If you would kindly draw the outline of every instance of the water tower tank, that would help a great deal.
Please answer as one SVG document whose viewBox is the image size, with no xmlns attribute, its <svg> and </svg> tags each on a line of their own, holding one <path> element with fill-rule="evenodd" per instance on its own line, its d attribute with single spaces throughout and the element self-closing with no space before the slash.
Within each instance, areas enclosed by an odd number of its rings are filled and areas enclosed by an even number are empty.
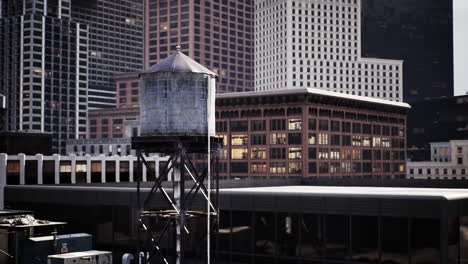
<svg viewBox="0 0 468 264">
<path fill-rule="evenodd" d="M 141 124 L 141 136 L 202 136 L 207 135 L 214 136 L 215 126 L 214 112 L 215 104 L 215 80 L 216 74 L 180 52 L 178 47 L 176 52 L 162 60 L 157 64 L 142 72 L 140 76 L 141 84 L 141 108 L 140 112 Z"/>
</svg>

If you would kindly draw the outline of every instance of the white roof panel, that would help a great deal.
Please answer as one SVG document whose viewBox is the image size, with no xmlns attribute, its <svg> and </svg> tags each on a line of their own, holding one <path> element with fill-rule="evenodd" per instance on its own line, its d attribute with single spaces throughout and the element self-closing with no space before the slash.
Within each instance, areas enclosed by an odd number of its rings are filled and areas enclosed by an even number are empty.
<svg viewBox="0 0 468 264">
<path fill-rule="evenodd" d="M 425 198 L 453 200 L 468 199 L 468 189 L 450 189 L 428 188 L 389 187 L 350 187 L 346 186 L 342 187 L 326 186 L 279 186 L 277 187 L 264 187 L 242 188 L 224 189 L 220 190 L 220 194 L 237 194 L 247 193 L 254 194 L 299 194 L 317 196 L 341 196 L 363 198 L 369 197 L 384 198 L 393 198 L 397 197 L 406 198 Z"/>
<path fill-rule="evenodd" d="M 279 95 L 302 94 L 313 94 L 341 98 L 358 101 L 381 104 L 399 107 L 407 108 L 411 108 L 409 104 L 405 103 L 376 98 L 370 97 L 360 96 L 341 93 L 312 88 L 300 88 L 298 89 L 278 89 L 266 91 L 255 91 L 245 92 L 227 93 L 217 94 L 217 98 L 221 99 L 226 98 L 232 98 L 247 97 L 256 96 Z"/>
</svg>

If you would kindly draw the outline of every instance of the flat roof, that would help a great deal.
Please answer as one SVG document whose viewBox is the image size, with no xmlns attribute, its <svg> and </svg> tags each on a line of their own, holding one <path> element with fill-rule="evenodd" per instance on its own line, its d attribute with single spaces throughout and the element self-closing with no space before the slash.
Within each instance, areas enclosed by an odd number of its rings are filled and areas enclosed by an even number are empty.
<svg viewBox="0 0 468 264">
<path fill-rule="evenodd" d="M 341 98 L 346 99 L 365 102 L 372 103 L 388 105 L 397 107 L 410 108 L 412 107 L 406 103 L 370 97 L 360 96 L 336 92 L 313 88 L 300 88 L 298 89 L 276 89 L 265 91 L 253 91 L 245 92 L 225 93 L 217 94 L 216 97 L 218 99 L 223 99 L 244 97 L 263 96 L 280 95 L 303 94 L 310 94 Z"/>
<path fill-rule="evenodd" d="M 224 189 L 220 190 L 220 194 L 267 194 L 276 195 L 281 194 L 318 196 L 322 197 L 325 196 L 363 198 L 420 198 L 437 198 L 451 200 L 468 199 L 468 189 L 451 189 L 429 188 L 418 188 L 396 187 L 355 187 L 315 186 L 279 186 L 277 187 L 254 187 L 242 188 Z"/>
</svg>

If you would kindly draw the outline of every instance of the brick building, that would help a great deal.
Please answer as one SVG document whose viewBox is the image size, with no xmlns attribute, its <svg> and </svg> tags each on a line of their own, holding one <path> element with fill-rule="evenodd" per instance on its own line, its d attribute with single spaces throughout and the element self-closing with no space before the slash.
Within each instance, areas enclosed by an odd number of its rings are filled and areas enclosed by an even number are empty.
<svg viewBox="0 0 468 264">
<path fill-rule="evenodd" d="M 188 1 L 190 0 L 156 1 L 146 0 L 146 67 L 150 67 L 173 52 L 176 46 L 180 44 L 182 52 L 219 75 L 218 92 L 235 92 L 253 90 L 254 66 L 254 9 L 253 0 L 222 1 L 202 0 Z"/>
<path fill-rule="evenodd" d="M 332 177 L 405 178 L 406 142 L 406 115 L 409 105 L 404 103 L 343 94 L 315 89 L 290 89 L 264 92 L 231 93 L 218 95 L 216 102 L 216 130 L 218 135 L 224 138 L 225 146 L 220 155 L 220 177 L 227 178 L 315 177 L 320 176 Z"/>
<path fill-rule="evenodd" d="M 112 108 L 110 109 L 90 110 L 88 114 L 89 122 L 89 131 L 88 138 L 92 139 L 109 138 L 122 138 L 125 131 L 124 122 L 131 120 L 138 120 L 140 113 L 139 108 Z"/>
<path fill-rule="evenodd" d="M 131 108 L 140 106 L 139 87 L 139 81 L 138 72 L 134 72 L 130 73 L 123 73 L 117 74 L 113 77 L 116 83 L 116 92 L 117 108 Z"/>
<path fill-rule="evenodd" d="M 99 109 L 90 110 L 88 114 L 88 138 L 91 139 L 121 138 L 124 133 L 124 125 L 125 121 L 138 120 L 140 112 L 139 109 L 140 102 L 139 93 L 139 79 L 137 71 L 130 73 L 122 73 L 114 75 L 116 94 L 117 108 Z M 70 141 L 69 143 L 76 142 L 74 141 Z"/>
</svg>

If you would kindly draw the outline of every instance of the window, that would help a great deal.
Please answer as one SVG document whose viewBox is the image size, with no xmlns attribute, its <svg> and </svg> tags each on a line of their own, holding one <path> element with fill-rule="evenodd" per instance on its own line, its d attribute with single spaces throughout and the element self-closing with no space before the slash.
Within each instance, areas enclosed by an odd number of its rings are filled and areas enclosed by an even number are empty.
<svg viewBox="0 0 468 264">
<path fill-rule="evenodd" d="M 216 127 L 216 131 L 219 132 L 227 132 L 227 122 L 225 121 L 219 121 L 215 123 Z"/>
<path fill-rule="evenodd" d="M 338 121 L 331 121 L 331 131 L 336 132 L 340 132 L 340 122 Z"/>
<path fill-rule="evenodd" d="M 298 145 L 302 144 L 302 134 L 300 133 L 289 133 L 288 136 L 288 144 L 293 145 Z"/>
<path fill-rule="evenodd" d="M 251 123 L 251 130 L 254 131 L 262 131 L 266 130 L 266 120 L 252 120 Z"/>
<path fill-rule="evenodd" d="M 274 120 L 270 120 L 270 130 L 285 130 L 286 128 L 285 124 L 285 120 L 283 119 L 272 119 Z"/>
<path fill-rule="evenodd" d="M 251 173 L 257 174 L 258 173 L 267 173 L 267 164 L 264 162 L 252 162 L 251 165 Z"/>
<path fill-rule="evenodd" d="M 266 148 L 252 148 L 251 151 L 251 159 L 266 159 Z"/>
<path fill-rule="evenodd" d="M 231 168 L 231 173 L 248 173 L 248 162 L 231 162 L 230 166 Z"/>
<path fill-rule="evenodd" d="M 352 126 L 352 132 L 355 133 L 361 133 L 361 124 L 359 123 L 353 123 Z"/>
<path fill-rule="evenodd" d="M 284 148 L 271 148 L 270 151 L 270 159 L 286 159 L 286 149 Z"/>
<path fill-rule="evenodd" d="M 319 173 L 328 173 L 329 171 L 329 166 L 328 162 L 320 162 L 319 165 Z"/>
<path fill-rule="evenodd" d="M 458 157 L 457 160 L 457 164 L 461 165 L 462 163 L 463 165 L 463 161 L 462 157 Z"/>
<path fill-rule="evenodd" d="M 247 145 L 248 143 L 248 136 L 246 135 L 232 135 L 231 138 L 231 145 L 235 146 L 238 145 Z"/>
<path fill-rule="evenodd" d="M 315 162 L 309 162 L 309 167 L 308 172 L 311 174 L 316 174 L 317 172 L 317 163 Z"/>
<path fill-rule="evenodd" d="M 316 119 L 309 119 L 308 122 L 308 129 L 311 130 L 316 130 L 317 123 Z"/>
<path fill-rule="evenodd" d="M 264 134 L 251 134 L 251 145 L 266 145 L 266 135 Z"/>
<path fill-rule="evenodd" d="M 270 134 L 270 144 L 286 144 L 286 134 L 284 133 L 274 133 Z"/>
<path fill-rule="evenodd" d="M 340 135 L 331 135 L 331 140 L 330 144 L 333 146 L 339 146 L 340 144 Z"/>
<path fill-rule="evenodd" d="M 352 146 L 361 146 L 362 144 L 362 138 L 359 136 L 352 136 Z"/>
<path fill-rule="evenodd" d="M 311 159 L 317 159 L 317 149 L 315 148 L 309 148 L 308 154 L 308 158 Z"/>
<path fill-rule="evenodd" d="M 248 131 L 248 121 L 231 121 L 230 124 L 230 131 L 235 132 L 244 132 Z"/>
<path fill-rule="evenodd" d="M 299 173 L 303 172 L 302 171 L 302 163 L 300 162 L 290 162 L 288 168 L 288 172 L 292 174 Z"/>
<path fill-rule="evenodd" d="M 301 130 L 302 128 L 302 120 L 300 119 L 289 119 L 288 122 L 288 130 Z"/>
<path fill-rule="evenodd" d="M 286 173 L 286 163 L 284 162 L 271 162 L 270 165 L 270 173 L 274 174 L 285 173 Z"/>
<path fill-rule="evenodd" d="M 319 130 L 324 131 L 328 131 L 329 129 L 329 124 L 328 120 L 319 120 Z"/>
<path fill-rule="evenodd" d="M 317 137 L 315 133 L 309 133 L 308 138 L 308 143 L 311 145 L 316 145 L 317 143 Z"/>
<path fill-rule="evenodd" d="M 327 134 L 319 133 L 318 136 L 318 144 L 321 145 L 328 145 L 329 143 L 329 135 Z"/>
<path fill-rule="evenodd" d="M 327 148 L 319 148 L 319 152 L 318 157 L 320 159 L 329 159 L 329 149 Z"/>
<path fill-rule="evenodd" d="M 235 148 L 231 149 L 231 159 L 248 159 L 249 151 L 247 148 Z"/>
<path fill-rule="evenodd" d="M 362 137 L 362 146 L 366 147 L 370 147 L 371 145 L 371 141 L 370 137 Z"/>
<path fill-rule="evenodd" d="M 331 148 L 333 149 L 330 149 L 329 156 L 330 154 L 330 159 L 332 159 L 339 160 L 340 158 L 340 149 L 335 148 Z"/>
<path fill-rule="evenodd" d="M 288 158 L 291 159 L 301 159 L 302 157 L 302 148 L 289 148 Z"/>
<path fill-rule="evenodd" d="M 349 122 L 342 122 L 342 132 L 347 132 L 347 133 L 351 132 L 351 123 Z"/>
</svg>

